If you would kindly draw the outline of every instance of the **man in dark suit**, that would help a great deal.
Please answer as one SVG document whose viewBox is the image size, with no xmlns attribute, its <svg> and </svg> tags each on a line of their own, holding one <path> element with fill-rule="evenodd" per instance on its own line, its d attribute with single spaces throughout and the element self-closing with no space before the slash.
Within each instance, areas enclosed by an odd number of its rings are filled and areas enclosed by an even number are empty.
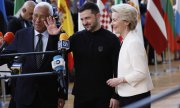
<svg viewBox="0 0 180 108">
<path fill-rule="evenodd" d="M 9 32 L 13 32 L 14 34 L 19 30 L 27 27 L 31 27 L 32 25 L 32 17 L 34 8 L 36 4 L 34 1 L 26 1 L 23 5 L 21 11 L 20 9 L 20 13 L 18 17 L 12 16 L 9 17 L 9 21 L 7 27 L 7 31 Z M 7 92 L 10 88 L 11 99 L 9 104 L 9 108 L 16 108 L 15 105 L 16 107 L 15 98 L 15 92 L 16 82 L 16 78 L 13 78 L 9 80 L 7 86 L 8 84 L 7 89 L 8 87 Z M 10 68 L 10 63 L 9 66 Z"/>
<path fill-rule="evenodd" d="M 21 10 L 19 11 L 21 11 L 19 16 L 17 17 L 13 16 L 9 17 L 9 23 L 8 21 L 7 31 L 13 32 L 14 34 L 19 30 L 23 28 L 29 27 L 33 24 L 31 23 L 32 19 L 33 11 L 36 4 L 34 1 L 26 1 L 23 5 Z"/>
<path fill-rule="evenodd" d="M 20 77 L 17 79 L 15 96 L 16 100 L 16 107 L 19 108 L 55 108 L 60 107 L 58 108 L 63 108 L 65 101 L 63 100 L 67 99 L 67 95 L 65 95 L 59 86 L 56 75 L 50 75 L 48 76 L 26 77 Z M 49 3 L 45 2 L 41 2 L 35 6 L 33 14 L 33 27 L 23 29 L 17 32 L 15 36 L 15 40 L 7 47 L 5 49 L 2 53 L 16 53 L 39 51 L 46 51 L 57 50 L 57 48 L 58 36 L 54 36 L 50 35 L 49 31 L 53 32 L 53 29 L 49 28 L 46 28 L 45 24 L 44 23 L 48 17 L 53 15 L 53 11 L 51 6 Z M 22 60 L 23 65 L 22 66 L 22 72 L 23 74 L 30 73 L 42 72 L 53 71 L 51 65 L 51 61 L 52 61 L 55 54 L 52 54 L 48 55 L 44 54 L 41 56 L 33 55 L 27 56 L 23 56 L 21 62 Z M 0 65 L 7 63 L 12 59 L 10 58 L 2 58 L 1 56 L 0 61 Z M 52 29 L 50 30 L 47 29 Z"/>
</svg>

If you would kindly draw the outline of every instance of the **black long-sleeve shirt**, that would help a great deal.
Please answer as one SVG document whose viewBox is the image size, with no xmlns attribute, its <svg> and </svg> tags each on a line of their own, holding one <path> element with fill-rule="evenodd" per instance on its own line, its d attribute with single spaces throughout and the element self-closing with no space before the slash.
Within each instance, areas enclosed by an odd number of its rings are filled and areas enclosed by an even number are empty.
<svg viewBox="0 0 180 108">
<path fill-rule="evenodd" d="M 93 32 L 90 32 L 85 30 L 78 32 L 72 36 L 70 38 L 70 49 L 73 53 L 74 60 L 75 66 L 75 81 L 73 90 L 73 94 L 77 97 L 92 98 L 101 97 L 99 98 L 108 97 L 110 98 L 113 95 L 114 89 L 110 87 L 106 84 L 106 81 L 110 78 L 116 76 L 117 71 L 117 67 L 118 57 L 120 45 L 119 39 L 111 32 L 102 28 L 97 31 Z"/>
</svg>

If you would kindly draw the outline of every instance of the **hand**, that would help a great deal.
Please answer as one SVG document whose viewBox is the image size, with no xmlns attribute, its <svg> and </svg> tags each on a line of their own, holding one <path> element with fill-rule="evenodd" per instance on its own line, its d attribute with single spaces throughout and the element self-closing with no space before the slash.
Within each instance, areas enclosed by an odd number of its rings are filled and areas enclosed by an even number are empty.
<svg viewBox="0 0 180 108">
<path fill-rule="evenodd" d="M 61 26 L 58 28 L 57 29 L 56 22 L 56 21 L 54 17 L 49 16 L 49 18 L 48 16 L 46 21 L 44 21 L 44 23 L 45 25 L 49 34 L 52 35 L 58 35 L 60 32 L 62 28 L 62 26 Z"/>
<path fill-rule="evenodd" d="M 58 108 L 63 108 L 65 104 L 65 100 L 64 99 L 60 99 L 59 97 L 58 102 Z"/>
<path fill-rule="evenodd" d="M 110 79 L 106 82 L 109 86 L 114 87 L 115 87 L 121 83 L 123 83 L 125 79 L 122 77 L 120 78 L 114 78 Z"/>
<path fill-rule="evenodd" d="M 111 98 L 109 108 L 119 108 L 119 100 L 118 100 Z"/>
</svg>

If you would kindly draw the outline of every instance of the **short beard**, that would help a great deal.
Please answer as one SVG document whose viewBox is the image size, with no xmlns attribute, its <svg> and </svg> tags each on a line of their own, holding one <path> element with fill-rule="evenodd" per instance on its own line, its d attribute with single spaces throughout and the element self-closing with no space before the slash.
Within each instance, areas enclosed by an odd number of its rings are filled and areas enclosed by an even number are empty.
<svg viewBox="0 0 180 108">
<path fill-rule="evenodd" d="M 96 29 L 98 25 L 98 23 L 96 19 L 95 21 L 91 27 L 92 28 L 88 31 L 93 32 L 96 30 Z"/>
</svg>

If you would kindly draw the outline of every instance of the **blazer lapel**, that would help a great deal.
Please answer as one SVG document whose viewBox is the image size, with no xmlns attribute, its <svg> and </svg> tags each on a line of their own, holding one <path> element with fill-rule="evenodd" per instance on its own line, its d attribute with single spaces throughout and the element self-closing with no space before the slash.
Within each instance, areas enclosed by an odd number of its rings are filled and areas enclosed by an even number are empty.
<svg viewBox="0 0 180 108">
<path fill-rule="evenodd" d="M 34 28 L 31 28 L 28 32 L 30 33 L 27 33 L 27 38 L 28 42 L 27 40 L 28 48 L 29 52 L 34 52 Z"/>
<path fill-rule="evenodd" d="M 24 34 L 26 38 L 25 40 L 27 40 L 26 43 L 26 45 L 24 45 L 26 51 L 24 52 L 34 52 L 34 28 L 32 27 L 30 27 L 27 32 L 28 33 Z M 29 61 L 30 60 L 31 60 L 33 67 L 37 67 L 36 66 L 35 62 L 36 64 L 35 55 L 31 55 L 27 56 Z"/>
<path fill-rule="evenodd" d="M 52 51 L 57 50 L 57 42 L 55 41 L 56 37 L 55 39 L 56 36 L 53 36 L 49 35 L 48 43 L 47 44 L 46 51 Z M 41 67 L 47 60 L 48 58 L 49 60 L 50 55 L 54 55 L 52 54 L 44 54 L 44 56 L 43 61 Z"/>
</svg>

